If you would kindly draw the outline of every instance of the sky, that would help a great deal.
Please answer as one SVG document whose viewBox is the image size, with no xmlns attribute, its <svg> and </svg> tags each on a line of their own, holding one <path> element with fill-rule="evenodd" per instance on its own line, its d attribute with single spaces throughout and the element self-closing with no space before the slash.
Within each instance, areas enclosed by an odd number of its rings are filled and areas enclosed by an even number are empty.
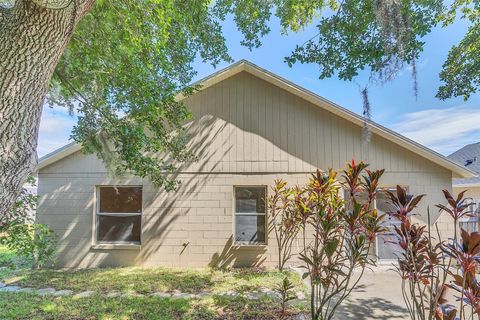
<svg viewBox="0 0 480 320">
<path fill-rule="evenodd" d="M 425 48 L 417 62 L 418 98 L 414 96 L 411 73 L 408 65 L 395 80 L 383 85 L 369 85 L 369 96 L 372 109 L 372 120 L 412 139 L 444 155 L 448 155 L 465 145 L 480 141 L 480 94 L 472 95 L 468 101 L 458 98 L 442 101 L 434 97 L 441 83 L 439 79 L 439 73 L 451 47 L 462 39 L 467 29 L 467 25 L 460 21 L 446 28 L 438 28 L 424 38 Z M 290 68 L 283 59 L 290 54 L 296 44 L 301 44 L 317 33 L 314 24 L 297 34 L 282 35 L 277 19 L 270 22 L 271 33 L 262 39 L 263 45 L 257 49 L 250 50 L 240 45 L 242 37 L 231 20 L 227 20 L 223 26 L 230 54 L 235 61 L 246 59 L 325 98 L 357 113 L 362 114 L 362 98 L 359 89 L 368 84 L 368 73 L 362 73 L 352 82 L 342 81 L 335 77 L 328 79 L 318 80 L 318 66 L 309 64 L 297 64 Z M 70 142 L 69 137 L 76 120 L 75 116 L 70 116 L 66 110 L 58 107 L 54 108 L 45 107 L 41 119 L 39 135 L 38 153 L 40 157 Z M 194 82 L 230 64 L 226 63 L 219 64 L 216 69 L 198 59 L 193 65 L 197 72 Z"/>
</svg>

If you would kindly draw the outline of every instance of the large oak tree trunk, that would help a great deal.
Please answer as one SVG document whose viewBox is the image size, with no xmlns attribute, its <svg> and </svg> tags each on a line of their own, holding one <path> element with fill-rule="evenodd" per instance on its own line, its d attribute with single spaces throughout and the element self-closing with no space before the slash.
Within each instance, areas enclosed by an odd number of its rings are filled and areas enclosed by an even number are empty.
<svg viewBox="0 0 480 320">
<path fill-rule="evenodd" d="M 19 193 L 27 176 L 32 173 L 37 162 L 36 150 L 37 146 L 39 124 L 43 105 L 48 89 L 50 80 L 59 59 L 69 41 L 76 24 L 93 5 L 94 0 L 72 0 L 63 8 L 52 9 L 46 0 L 44 5 L 41 0 L 31 1 L 23 1 L 19 0 L 12 9 L 0 9 L 0 225 L 6 221 L 7 214 Z"/>
</svg>

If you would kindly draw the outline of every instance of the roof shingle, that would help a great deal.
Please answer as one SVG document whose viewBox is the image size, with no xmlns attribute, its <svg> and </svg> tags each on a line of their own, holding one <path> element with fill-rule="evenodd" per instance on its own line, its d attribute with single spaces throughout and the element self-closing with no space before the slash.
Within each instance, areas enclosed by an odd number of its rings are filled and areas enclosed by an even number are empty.
<svg viewBox="0 0 480 320">
<path fill-rule="evenodd" d="M 471 144 L 465 146 L 448 156 L 448 158 L 469 169 L 477 173 L 480 173 L 480 142 Z M 453 179 L 453 185 L 480 184 L 480 177 L 476 177 L 457 179 Z"/>
</svg>

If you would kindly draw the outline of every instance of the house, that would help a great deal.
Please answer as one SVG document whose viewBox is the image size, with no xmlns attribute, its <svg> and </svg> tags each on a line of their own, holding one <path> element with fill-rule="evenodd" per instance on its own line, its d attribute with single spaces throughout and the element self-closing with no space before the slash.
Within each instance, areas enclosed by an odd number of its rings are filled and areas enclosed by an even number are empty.
<svg viewBox="0 0 480 320">
<path fill-rule="evenodd" d="M 391 188 L 399 184 L 407 188 L 410 193 L 428 195 L 418 210 L 420 220 L 427 221 L 426 206 L 444 202 L 441 189 L 452 189 L 452 178 L 469 178 L 475 176 L 472 171 L 421 145 L 375 123 L 369 124 L 372 135 L 368 145 L 361 140 L 364 118 L 249 62 L 243 60 L 200 81 L 202 90 L 184 99 L 195 117 L 186 125 L 190 138 L 188 146 L 198 157 L 197 161 L 180 164 L 175 176 L 182 184 L 177 192 L 168 193 L 151 185 L 148 180 L 132 176 L 119 179 L 110 178 L 104 165 L 93 155 L 82 154 L 78 145 L 71 144 L 41 158 L 38 167 L 38 191 L 39 195 L 38 222 L 48 224 L 59 237 L 58 267 L 85 267 L 131 265 L 152 266 L 274 266 L 277 262 L 274 235 L 267 232 L 268 216 L 264 200 L 275 178 L 284 178 L 292 185 L 305 183 L 316 168 L 341 170 L 351 158 L 368 161 L 372 168 L 386 168 L 381 187 Z M 432 209 L 431 222 L 438 220 L 442 234 L 452 232 L 451 222 Z M 378 240 L 376 248 L 380 259 L 392 259 L 392 253 L 383 240 Z"/>
<path fill-rule="evenodd" d="M 475 214 L 472 216 L 463 218 L 460 223 L 460 227 L 470 231 L 479 231 L 480 215 L 480 177 L 471 177 L 469 178 L 459 178 L 453 179 L 453 191 L 455 195 L 457 195 L 466 189 L 465 196 L 472 204 L 470 210 Z M 448 158 L 476 173 L 480 173 L 480 143 L 474 143 L 465 146 L 448 156 Z"/>
</svg>

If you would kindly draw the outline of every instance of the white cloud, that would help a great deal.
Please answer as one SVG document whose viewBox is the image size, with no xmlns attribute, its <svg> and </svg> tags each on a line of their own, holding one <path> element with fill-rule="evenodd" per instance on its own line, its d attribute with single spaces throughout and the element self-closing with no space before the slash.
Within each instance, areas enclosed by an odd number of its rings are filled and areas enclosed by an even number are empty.
<svg viewBox="0 0 480 320">
<path fill-rule="evenodd" d="M 392 129 L 414 140 L 443 154 L 449 154 L 469 143 L 478 142 L 480 139 L 480 107 L 459 106 L 443 109 L 428 109 L 403 115 L 401 120 L 392 126 Z"/>
<path fill-rule="evenodd" d="M 70 142 L 69 138 L 73 127 L 76 122 L 76 117 L 70 116 L 65 108 L 57 107 L 51 108 L 45 107 L 43 111 L 40 123 L 38 147 L 37 152 L 39 157 L 51 152 L 69 143 Z"/>
<path fill-rule="evenodd" d="M 416 66 L 416 70 L 419 71 L 423 70 L 427 65 L 429 61 L 428 58 L 427 58 L 422 61 L 416 61 L 415 66 Z M 413 70 L 413 66 L 410 64 L 406 66 L 406 70 L 410 72 Z"/>
</svg>

